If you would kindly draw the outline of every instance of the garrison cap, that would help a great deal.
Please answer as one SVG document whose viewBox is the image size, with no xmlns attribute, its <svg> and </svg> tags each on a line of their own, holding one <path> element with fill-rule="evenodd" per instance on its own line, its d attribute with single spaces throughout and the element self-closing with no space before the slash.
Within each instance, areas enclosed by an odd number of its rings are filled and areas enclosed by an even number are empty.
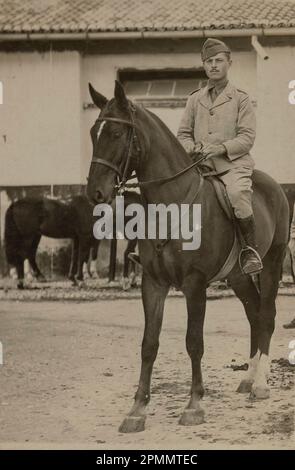
<svg viewBox="0 0 295 470">
<path fill-rule="evenodd" d="M 231 52 L 227 45 L 223 42 L 217 39 L 212 38 L 208 38 L 203 45 L 201 52 L 201 57 L 203 61 L 204 61 L 213 56 L 217 54 L 222 52 L 229 53 Z"/>
</svg>

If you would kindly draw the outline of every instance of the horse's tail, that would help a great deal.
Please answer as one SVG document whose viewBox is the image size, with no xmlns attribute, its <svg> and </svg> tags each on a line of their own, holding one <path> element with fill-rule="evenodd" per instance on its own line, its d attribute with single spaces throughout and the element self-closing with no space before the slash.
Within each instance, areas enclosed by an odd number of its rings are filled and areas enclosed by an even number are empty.
<svg viewBox="0 0 295 470">
<path fill-rule="evenodd" d="M 20 255 L 20 250 L 21 246 L 22 238 L 21 234 L 16 224 L 14 217 L 14 202 L 8 208 L 5 215 L 5 224 L 4 233 L 5 251 L 6 257 L 8 264 L 15 266 L 16 265 Z"/>
</svg>

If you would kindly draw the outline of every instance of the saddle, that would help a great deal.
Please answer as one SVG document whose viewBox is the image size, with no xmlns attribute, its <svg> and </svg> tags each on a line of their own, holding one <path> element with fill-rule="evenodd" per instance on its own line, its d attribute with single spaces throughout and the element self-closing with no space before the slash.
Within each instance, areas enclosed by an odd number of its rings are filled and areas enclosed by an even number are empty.
<svg viewBox="0 0 295 470">
<path fill-rule="evenodd" d="M 199 170 L 204 178 L 208 180 L 212 185 L 214 189 L 219 203 L 224 212 L 228 218 L 232 223 L 234 231 L 234 239 L 233 244 L 228 256 L 220 270 L 209 281 L 209 283 L 220 281 L 226 279 L 228 275 L 231 271 L 235 265 L 239 258 L 240 251 L 244 244 L 241 235 L 238 230 L 237 223 L 236 225 L 233 209 L 229 200 L 225 186 L 222 181 L 218 177 L 218 173 L 215 171 L 208 171 L 203 167 L 199 167 Z"/>
</svg>

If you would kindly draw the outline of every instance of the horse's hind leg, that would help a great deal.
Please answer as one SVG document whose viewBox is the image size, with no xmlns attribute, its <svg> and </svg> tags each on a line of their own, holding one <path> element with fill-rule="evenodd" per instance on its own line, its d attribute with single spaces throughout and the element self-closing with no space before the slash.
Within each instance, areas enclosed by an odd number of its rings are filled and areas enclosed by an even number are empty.
<svg viewBox="0 0 295 470">
<path fill-rule="evenodd" d="M 249 393 L 251 392 L 259 360 L 258 345 L 259 316 L 260 302 L 260 298 L 256 289 L 250 277 L 241 274 L 239 267 L 238 270 L 232 273 L 229 279 L 231 286 L 236 294 L 243 304 L 250 326 L 250 356 L 249 367 L 237 390 L 240 393 Z"/>
<path fill-rule="evenodd" d="M 254 381 L 252 388 L 252 397 L 260 399 L 264 399 L 269 397 L 269 388 L 267 383 L 267 379 L 269 374 L 269 352 L 271 339 L 275 326 L 276 307 L 275 302 L 277 295 L 281 271 L 281 267 L 285 256 L 285 245 L 272 246 L 264 259 L 264 268 L 260 275 L 261 295 L 259 317 L 259 326 L 258 347 L 260 352 L 260 356 Z"/>
<path fill-rule="evenodd" d="M 163 312 L 165 299 L 167 295 L 169 287 L 158 284 L 144 274 L 142 284 L 142 295 L 145 317 L 145 327 L 141 353 L 142 363 L 139 383 L 135 398 L 135 402 L 129 414 L 124 420 L 119 429 L 123 433 L 144 431 L 145 426 L 145 410 L 150 398 L 150 388 L 153 365 L 157 355 L 159 344 L 159 337 L 162 324 Z"/>
</svg>

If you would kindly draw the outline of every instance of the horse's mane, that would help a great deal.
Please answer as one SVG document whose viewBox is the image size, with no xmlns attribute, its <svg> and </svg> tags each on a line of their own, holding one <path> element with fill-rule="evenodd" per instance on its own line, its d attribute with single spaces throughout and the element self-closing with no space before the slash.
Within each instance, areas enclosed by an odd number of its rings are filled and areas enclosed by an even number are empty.
<svg viewBox="0 0 295 470">
<path fill-rule="evenodd" d="M 182 145 L 177 138 L 163 121 L 154 113 L 143 106 L 134 105 L 137 110 L 141 110 L 148 118 L 150 120 L 154 123 L 154 125 L 159 127 L 162 131 L 164 136 L 172 141 L 171 143 L 174 148 L 178 151 L 183 153 L 183 155 L 187 157 L 188 156 L 185 150 Z"/>
</svg>

